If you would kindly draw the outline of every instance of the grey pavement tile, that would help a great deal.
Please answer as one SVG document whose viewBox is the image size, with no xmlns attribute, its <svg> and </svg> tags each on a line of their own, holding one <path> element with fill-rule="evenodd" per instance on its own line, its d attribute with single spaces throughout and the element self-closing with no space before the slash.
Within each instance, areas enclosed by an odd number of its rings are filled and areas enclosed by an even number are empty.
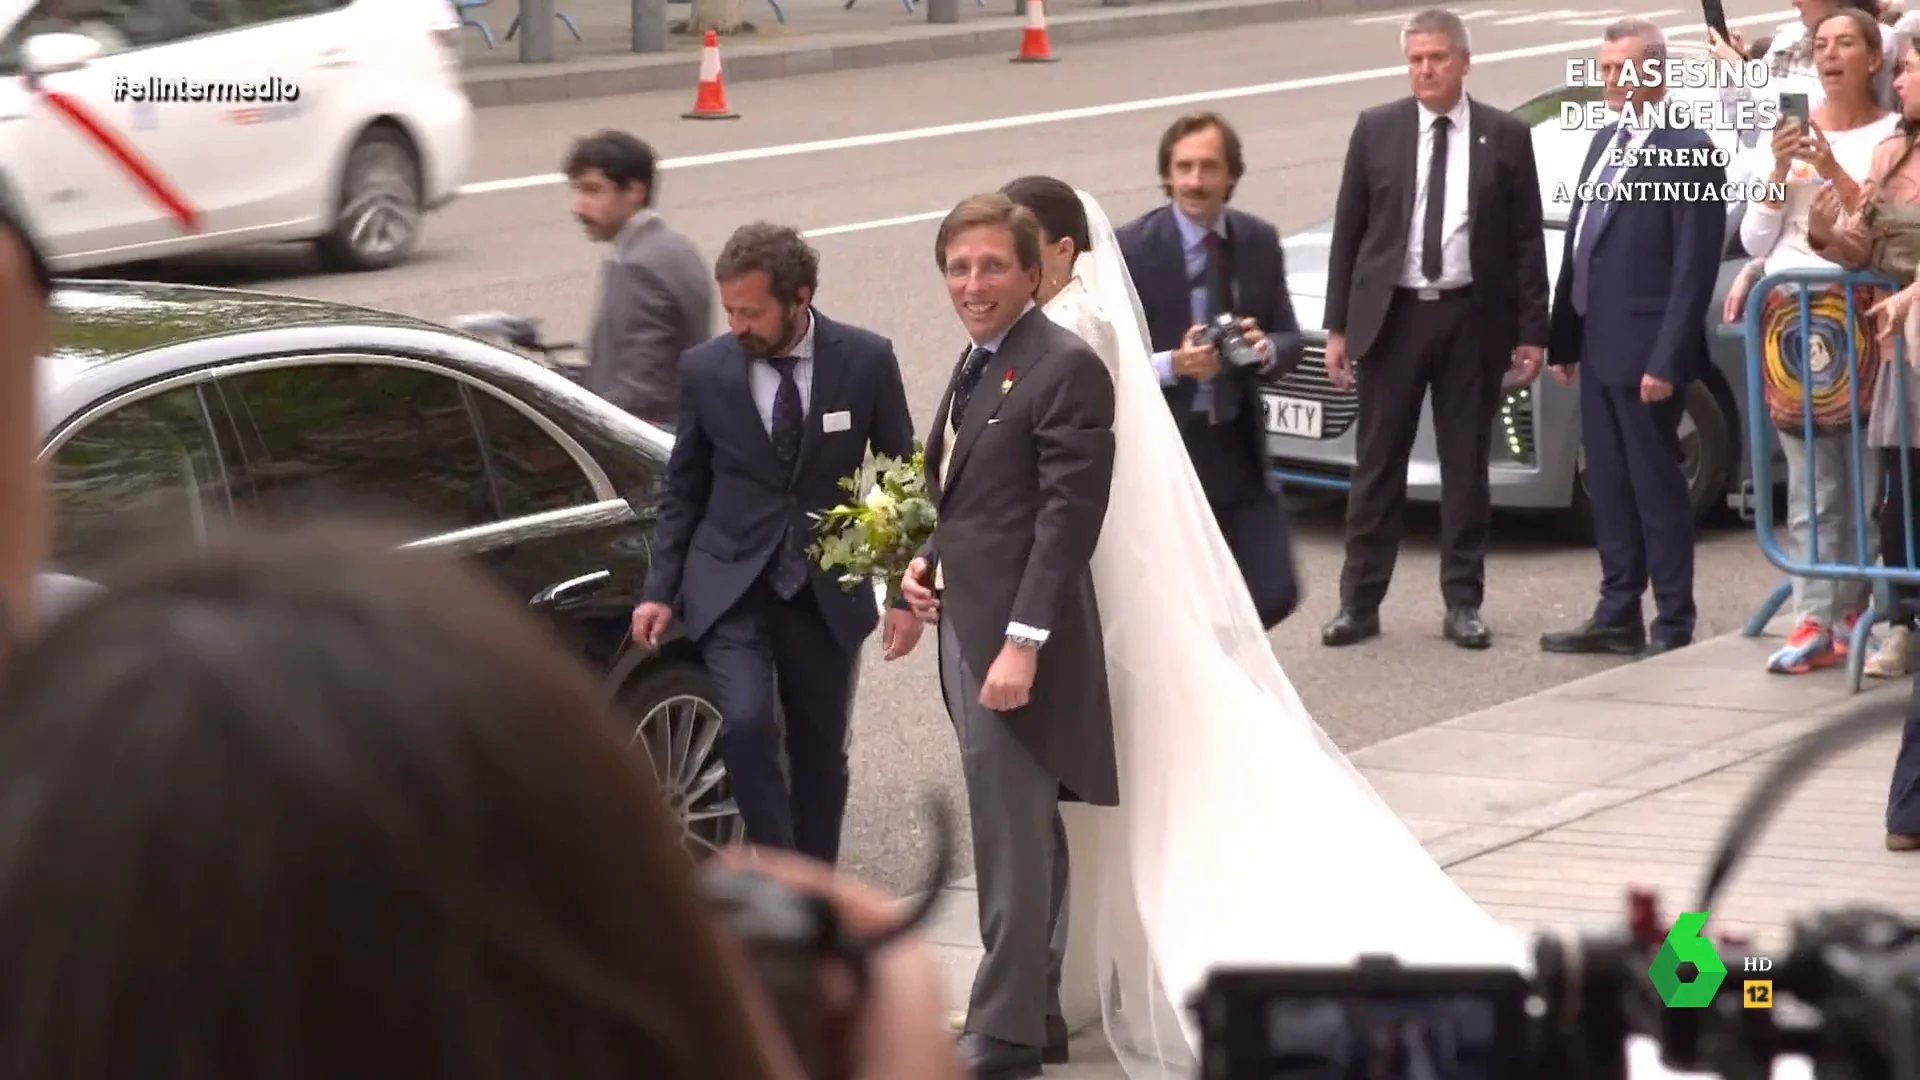
<svg viewBox="0 0 1920 1080">
<path fill-rule="evenodd" d="M 1550 803 L 1581 790 L 1580 785 L 1526 780 L 1482 778 L 1407 772 L 1393 769 L 1371 768 L 1364 771 L 1369 783 L 1400 817 L 1495 825 L 1503 824 L 1520 811 Z"/>
<path fill-rule="evenodd" d="M 1475 827 L 1471 823 L 1455 821 L 1403 817 L 1402 822 L 1422 844 L 1430 846 L 1433 842 Z"/>
<path fill-rule="evenodd" d="M 1668 705 L 1621 706 L 1616 703 L 1574 699 L 1544 703 L 1531 696 L 1441 723 L 1435 727 L 1561 736 L 1573 738 L 1692 747 L 1709 746 L 1741 734 L 1763 729 L 1774 721 L 1770 714 L 1756 714 L 1751 711 Z"/>
<path fill-rule="evenodd" d="M 1409 772 L 1485 778 L 1529 780 L 1590 785 L 1607 783 L 1613 777 L 1631 773 L 1682 753 L 1677 747 L 1575 738 L 1554 735 L 1470 730 L 1462 728 L 1431 727 L 1400 736 L 1355 752 L 1350 758 L 1361 768 L 1378 767 Z"/>
<path fill-rule="evenodd" d="M 1697 838 L 1639 837 L 1626 834 L 1558 830 L 1529 839 L 1522 855 L 1529 863 L 1551 868 L 1565 862 L 1583 862 L 1598 865 L 1626 864 L 1632 866 L 1672 865 L 1702 873 L 1720 843 L 1716 835 Z M 1782 875 L 1842 875 L 1860 880 L 1863 886 L 1879 880 L 1903 886 L 1916 878 L 1916 861 L 1885 850 L 1883 845 L 1858 839 L 1851 843 L 1831 844 L 1820 847 L 1787 845 L 1763 841 L 1750 850 L 1739 872 L 1744 876 L 1765 875 L 1771 878 L 1775 867 L 1783 867 Z"/>
<path fill-rule="evenodd" d="M 1778 714 L 1801 715 L 1848 698 L 1843 675 L 1836 669 L 1803 676 L 1770 676 L 1761 668 L 1748 677 L 1738 672 L 1659 661 L 1676 659 L 1678 653 L 1548 690 L 1543 697 L 1646 704 L 1710 707 Z"/>
<path fill-rule="evenodd" d="M 1517 842 L 1535 834 L 1536 830 L 1512 826 L 1477 825 L 1425 843 L 1426 850 L 1443 868 Z"/>
</svg>

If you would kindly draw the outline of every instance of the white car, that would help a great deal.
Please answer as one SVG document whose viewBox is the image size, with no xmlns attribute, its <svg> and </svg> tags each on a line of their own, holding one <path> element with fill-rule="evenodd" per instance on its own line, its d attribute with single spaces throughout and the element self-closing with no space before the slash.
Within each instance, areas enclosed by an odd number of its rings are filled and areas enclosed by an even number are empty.
<svg viewBox="0 0 1920 1080">
<path fill-rule="evenodd" d="M 475 118 L 460 74 L 460 22 L 447 0 L 31 0 L 0 0 L 0 194 L 40 237 L 56 270 L 67 272 L 264 242 L 313 241 L 334 270 L 376 270 L 405 260 L 419 243 L 423 215 L 455 197 L 469 168 Z"/>
</svg>

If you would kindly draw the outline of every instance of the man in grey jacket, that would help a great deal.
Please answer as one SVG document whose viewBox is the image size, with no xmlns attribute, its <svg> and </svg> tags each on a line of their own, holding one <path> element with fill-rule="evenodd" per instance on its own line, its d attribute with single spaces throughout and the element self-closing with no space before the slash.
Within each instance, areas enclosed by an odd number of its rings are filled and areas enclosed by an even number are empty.
<svg viewBox="0 0 1920 1080">
<path fill-rule="evenodd" d="M 624 132 L 603 131 L 577 141 L 570 151 L 563 169 L 571 184 L 573 212 L 592 238 L 613 247 L 603 267 L 600 292 L 588 340 L 588 366 L 566 371 L 592 392 L 662 429 L 670 429 L 678 413 L 679 385 L 678 362 L 682 352 L 712 336 L 713 288 L 711 269 L 690 240 L 667 225 L 653 209 L 657 191 L 655 154 L 644 142 Z"/>
</svg>

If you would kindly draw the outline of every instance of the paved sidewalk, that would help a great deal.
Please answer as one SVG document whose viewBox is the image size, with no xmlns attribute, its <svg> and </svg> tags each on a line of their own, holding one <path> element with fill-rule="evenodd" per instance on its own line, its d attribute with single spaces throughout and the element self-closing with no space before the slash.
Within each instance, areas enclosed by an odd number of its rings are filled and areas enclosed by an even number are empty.
<svg viewBox="0 0 1920 1080">
<path fill-rule="evenodd" d="M 1869 695 L 1891 704 L 1908 692 L 1908 682 L 1872 683 L 1857 697 L 1848 696 L 1839 670 L 1794 677 L 1765 674 L 1764 660 L 1779 638 L 1730 635 L 1648 661 L 1620 665 L 1549 691 L 1363 748 L 1352 759 L 1457 882 L 1494 914 L 1518 928 L 1572 930 L 1619 925 L 1630 884 L 1657 888 L 1665 917 L 1692 906 L 1721 831 L 1750 787 L 1793 740 Z M 1762 949 L 1781 946 L 1790 917 L 1853 901 L 1920 911 L 1920 856 L 1885 851 L 1883 811 L 1899 731 L 1891 729 L 1833 760 L 1807 780 L 1780 811 L 1715 907 L 1713 929 L 1740 928 Z M 962 1008 L 979 951 L 975 901 L 969 879 L 952 889 L 931 930 L 949 977 L 949 999 Z M 1049 1070 L 1049 1077 L 1120 1077 L 1095 1025 L 1076 1040 L 1076 1066 Z"/>
<path fill-rule="evenodd" d="M 788 21 L 778 24 L 768 0 L 743 0 L 751 32 L 721 38 L 724 79 L 732 83 L 997 53 L 1012 57 L 1017 52 L 1025 21 L 1011 0 L 959 0 L 958 23 L 928 24 L 924 0 L 910 13 L 899 0 L 858 0 L 850 11 L 841 0 L 780 0 Z M 518 6 L 510 0 L 470 10 L 467 14 L 488 24 L 496 41 L 491 49 L 477 28 L 464 29 L 464 76 L 470 97 L 477 108 L 674 89 L 692 94 L 698 81 L 699 37 L 673 32 L 666 52 L 630 52 L 630 6 L 627 0 L 555 0 L 581 31 L 578 42 L 562 26 L 555 27 L 556 60 L 542 63 L 519 63 L 519 41 L 504 38 Z M 1045 7 L 1049 39 L 1056 53 L 1073 43 L 1156 36 L 1413 6 L 1413 0 L 1128 0 L 1120 5 L 1094 0 L 1049 0 Z M 676 3 L 668 9 L 670 29 L 685 23 L 691 7 Z"/>
</svg>

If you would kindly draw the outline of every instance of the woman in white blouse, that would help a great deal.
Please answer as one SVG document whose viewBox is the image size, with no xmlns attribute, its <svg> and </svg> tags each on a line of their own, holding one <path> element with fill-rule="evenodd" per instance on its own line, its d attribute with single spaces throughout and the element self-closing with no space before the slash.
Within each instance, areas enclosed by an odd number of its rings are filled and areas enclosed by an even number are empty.
<svg viewBox="0 0 1920 1080">
<path fill-rule="evenodd" d="M 1812 108 L 1810 129 L 1784 117 L 1765 152 L 1771 163 L 1759 162 L 1750 175 L 1787 186 L 1785 202 L 1754 201 L 1740 223 L 1742 244 L 1758 260 L 1744 271 L 1729 293 L 1724 317 L 1732 324 L 1744 320 L 1747 291 L 1760 276 L 1794 270 L 1841 270 L 1838 265 L 1816 254 L 1808 238 L 1808 216 L 1815 194 L 1829 186 L 1848 206 L 1856 205 L 1876 147 L 1895 132 L 1899 115 L 1884 108 L 1875 91 L 1884 63 L 1881 27 L 1869 14 L 1849 7 L 1829 15 L 1814 31 L 1813 54 L 1823 99 Z M 1877 557 L 1877 530 L 1854 534 L 1854 440 L 1847 432 L 1844 418 L 1810 440 L 1804 440 L 1797 395 L 1774 406 L 1774 419 L 1787 461 L 1789 496 L 1789 535 L 1797 557 L 1807 558 L 1809 536 L 1817 536 L 1819 562 L 1853 562 L 1864 541 L 1869 564 Z M 1846 636 L 1869 598 L 1864 583 L 1800 578 L 1793 580 L 1793 608 L 1798 621 L 1785 646 L 1769 658 L 1769 671 L 1796 674 L 1838 664 L 1845 655 Z M 1879 491 L 1878 457 L 1861 445 L 1859 491 Z M 1844 364 L 1844 346 L 1815 338 L 1812 353 L 1816 372 L 1828 361 Z M 1769 298 L 1769 313 L 1785 303 L 1798 310 L 1797 292 L 1783 288 Z M 1863 317 L 1872 299 L 1862 295 L 1856 305 Z M 1785 365 L 1799 370 L 1805 361 L 1796 355 Z M 1861 394 L 1863 411 L 1872 397 Z"/>
</svg>

